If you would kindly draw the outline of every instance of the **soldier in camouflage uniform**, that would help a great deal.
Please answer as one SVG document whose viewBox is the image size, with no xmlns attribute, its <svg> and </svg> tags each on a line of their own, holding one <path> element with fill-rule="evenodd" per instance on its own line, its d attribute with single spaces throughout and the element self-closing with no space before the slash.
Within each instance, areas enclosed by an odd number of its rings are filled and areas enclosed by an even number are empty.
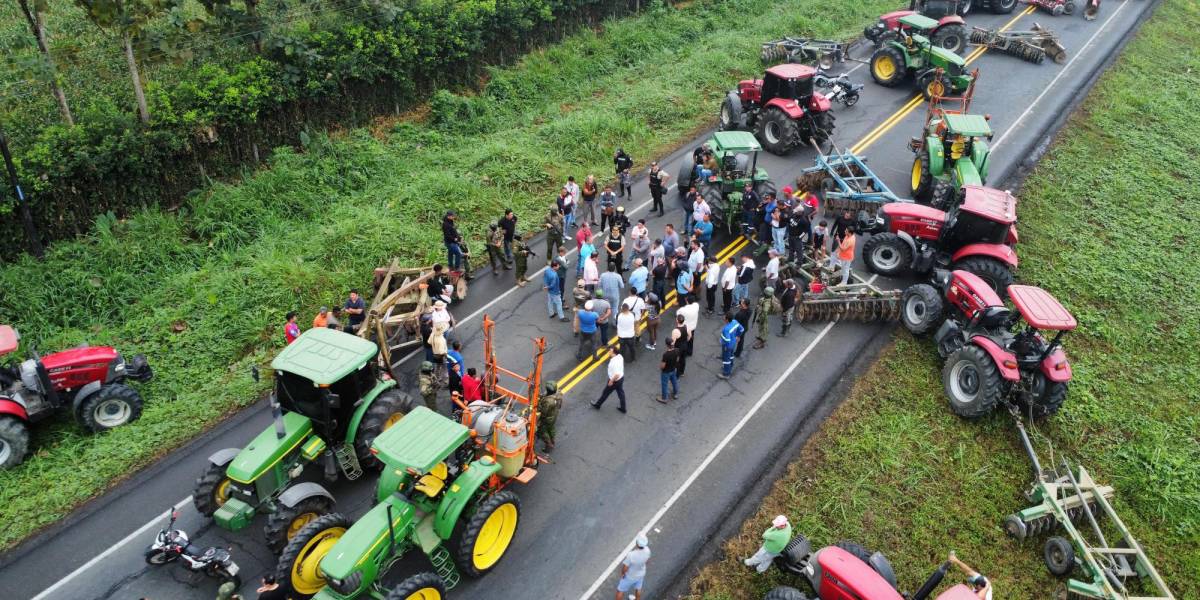
<svg viewBox="0 0 1200 600">
<path fill-rule="evenodd" d="M 778 305 L 778 301 L 775 297 L 773 287 L 767 287 L 757 303 L 754 319 L 756 326 L 756 341 L 752 348 L 759 349 L 765 347 L 768 335 L 769 315 L 777 309 Z"/>
<path fill-rule="evenodd" d="M 502 268 L 506 266 L 503 246 L 504 242 L 504 230 L 500 228 L 494 223 L 489 226 L 489 234 L 487 247 L 490 264 L 493 270 L 493 275 L 498 276 Z"/>
<path fill-rule="evenodd" d="M 437 386 L 434 377 L 434 366 L 432 362 L 428 361 L 423 361 L 420 368 L 419 381 L 419 390 L 426 407 L 437 412 Z"/>
<path fill-rule="evenodd" d="M 544 227 L 546 231 L 546 256 L 548 265 L 557 255 L 557 248 L 563 247 L 564 235 L 564 216 L 555 208 L 551 208 L 544 220 Z"/>
<path fill-rule="evenodd" d="M 552 450 L 555 446 L 555 426 L 563 401 L 563 395 L 559 392 L 556 382 L 550 382 L 545 385 L 545 394 L 539 401 L 539 411 L 537 427 L 539 438 L 543 440 L 546 450 Z"/>
<path fill-rule="evenodd" d="M 528 257 L 535 255 L 524 242 L 521 234 L 515 234 L 513 248 L 514 256 L 516 285 L 523 288 L 528 280 L 526 274 L 528 267 Z"/>
</svg>

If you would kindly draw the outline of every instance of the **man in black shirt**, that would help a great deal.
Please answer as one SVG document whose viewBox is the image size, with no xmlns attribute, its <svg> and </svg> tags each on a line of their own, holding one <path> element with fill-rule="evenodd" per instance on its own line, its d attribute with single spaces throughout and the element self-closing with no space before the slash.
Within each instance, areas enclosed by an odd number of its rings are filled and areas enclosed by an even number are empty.
<svg viewBox="0 0 1200 600">
<path fill-rule="evenodd" d="M 657 400 L 664 404 L 668 402 L 668 398 L 677 400 L 678 388 L 678 368 L 681 358 L 681 353 L 672 342 L 668 341 L 667 348 L 662 357 L 660 364 L 661 395 Z M 671 388 L 670 396 L 668 397 L 668 383 Z"/>
<path fill-rule="evenodd" d="M 651 194 L 653 202 L 651 212 L 657 209 L 661 218 L 665 213 L 663 202 L 663 196 L 666 186 L 666 181 L 670 176 L 662 171 L 656 161 L 651 164 L 648 177 L 649 190 Z"/>
<path fill-rule="evenodd" d="M 354 289 L 349 292 L 349 297 L 343 308 L 348 317 L 348 324 L 346 331 L 350 333 L 356 333 L 363 322 L 365 318 L 365 301 L 360 297 L 358 290 Z"/>
<path fill-rule="evenodd" d="M 737 310 L 734 314 L 734 319 L 738 321 L 748 333 L 751 320 L 751 307 L 749 298 L 743 297 L 740 301 Z M 742 354 L 744 342 L 746 335 L 739 336 L 737 348 L 734 353 L 735 358 L 740 358 Z"/>
<path fill-rule="evenodd" d="M 500 227 L 504 232 L 503 245 L 507 263 L 504 268 L 511 271 L 513 261 L 512 242 L 516 231 L 517 217 L 511 209 L 506 209 L 504 215 L 498 222 Z"/>
<path fill-rule="evenodd" d="M 780 337 L 786 337 L 793 321 L 798 294 L 798 291 L 794 280 L 790 278 L 784 281 L 784 287 L 780 299 L 782 328 L 780 333 Z"/>
<path fill-rule="evenodd" d="M 848 228 L 856 224 L 851 211 L 847 208 L 836 219 L 831 230 L 831 236 L 833 240 L 833 247 L 835 252 L 838 245 L 847 232 Z"/>
<path fill-rule="evenodd" d="M 462 269 L 462 263 L 463 253 L 460 245 L 461 241 L 461 236 L 457 230 L 456 222 L 457 216 L 455 211 L 451 210 L 446 213 L 442 223 L 443 240 L 447 249 L 448 257 L 448 267 L 453 271 Z"/>
<path fill-rule="evenodd" d="M 747 236 L 757 223 L 756 217 L 761 204 L 761 199 L 757 193 L 753 190 L 752 184 L 748 181 L 745 185 L 742 196 L 742 230 Z"/>
<path fill-rule="evenodd" d="M 615 174 L 619 176 L 624 170 L 633 168 L 633 160 L 622 148 L 618 148 L 614 156 Z"/>
<path fill-rule="evenodd" d="M 788 228 L 789 238 L 789 247 L 788 260 L 798 262 L 803 262 L 803 251 L 812 228 L 811 222 L 802 204 L 793 209 Z"/>
</svg>

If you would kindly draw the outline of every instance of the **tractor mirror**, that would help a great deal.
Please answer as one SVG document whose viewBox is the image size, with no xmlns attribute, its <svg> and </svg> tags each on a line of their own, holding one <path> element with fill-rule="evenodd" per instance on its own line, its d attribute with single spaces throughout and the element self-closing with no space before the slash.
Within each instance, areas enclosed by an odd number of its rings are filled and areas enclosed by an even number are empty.
<svg viewBox="0 0 1200 600">
<path fill-rule="evenodd" d="M 337 409 L 341 407 L 340 396 L 336 394 L 330 393 L 326 390 L 326 397 L 329 404 L 330 408 Z"/>
</svg>

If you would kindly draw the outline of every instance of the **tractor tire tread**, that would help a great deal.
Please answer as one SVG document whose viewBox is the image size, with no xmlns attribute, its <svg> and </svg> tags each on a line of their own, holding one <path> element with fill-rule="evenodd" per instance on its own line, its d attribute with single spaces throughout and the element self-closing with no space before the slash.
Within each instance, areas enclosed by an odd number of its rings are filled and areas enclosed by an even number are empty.
<svg viewBox="0 0 1200 600">
<path fill-rule="evenodd" d="M 26 423 L 15 417 L 3 415 L 0 419 L 0 437 L 8 446 L 9 452 L 4 462 L 0 465 L 0 469 L 5 469 L 15 467 L 21 464 L 27 456 L 30 442 L 30 432 Z"/>
<path fill-rule="evenodd" d="M 292 521 L 298 516 L 306 512 L 315 512 L 320 516 L 332 512 L 333 502 L 324 496 L 312 496 L 302 500 L 293 507 L 289 507 L 277 502 L 277 509 L 269 515 L 263 531 L 267 546 L 277 556 L 288 542 L 287 531 Z"/>
<path fill-rule="evenodd" d="M 517 510 L 518 518 L 517 528 L 520 523 L 520 498 L 513 491 L 503 490 L 482 500 L 477 506 L 463 527 L 461 535 L 455 545 L 454 558 L 460 570 L 466 575 L 473 578 L 478 578 L 490 571 L 495 565 L 486 569 L 479 569 L 475 567 L 473 559 L 473 551 L 475 543 L 481 531 L 489 516 L 502 505 L 510 503 L 514 504 Z"/>
<path fill-rule="evenodd" d="M 787 586 L 780 586 L 772 589 L 764 596 L 764 600 L 809 600 L 807 596 L 801 591 L 795 588 Z"/>
<path fill-rule="evenodd" d="M 444 581 L 434 572 L 420 572 L 403 580 L 387 594 L 386 600 L 409 600 L 418 591 L 430 588 L 436 589 L 439 595 L 444 598 L 447 592 Z"/>
<path fill-rule="evenodd" d="M 80 423 L 91 432 L 98 433 L 131 423 L 139 419 L 143 409 L 143 401 L 139 393 L 132 387 L 119 383 L 113 383 L 104 386 L 85 400 L 80 407 L 78 417 Z M 94 415 L 95 409 L 101 402 L 114 398 L 124 401 L 129 406 L 131 413 L 129 419 L 123 423 L 112 427 L 103 426 L 96 421 Z"/>
<path fill-rule="evenodd" d="M 951 396 L 950 381 L 954 364 L 964 359 L 974 362 L 979 372 L 980 382 L 976 401 L 968 406 L 950 400 L 951 411 L 960 417 L 971 421 L 988 415 L 1000 401 L 1002 396 L 1002 379 L 993 360 L 982 348 L 968 343 L 952 353 L 946 361 L 942 374 L 944 391 L 948 397 Z"/>
<path fill-rule="evenodd" d="M 368 468 L 377 470 L 381 468 L 382 464 L 370 451 L 371 445 L 379 434 L 383 432 L 386 421 L 396 412 L 406 415 L 411 411 L 414 405 L 413 398 L 405 392 L 393 388 L 381 392 L 371 403 L 358 426 L 354 439 L 355 450 L 360 464 L 364 469 Z"/>
<path fill-rule="evenodd" d="M 954 264 L 952 268 L 968 271 L 980 277 L 992 287 L 1003 301 L 1008 298 L 1007 289 L 1014 281 L 1013 272 L 1007 265 L 993 258 L 982 256 L 970 256 Z"/>
<path fill-rule="evenodd" d="M 912 250 L 898 235 L 888 232 L 872 234 L 863 245 L 862 255 L 867 267 L 871 272 L 886 276 L 896 275 L 908 268 L 912 260 Z M 893 269 L 883 269 L 872 258 L 876 249 L 886 245 L 892 245 L 901 256 L 897 267 Z"/>
<path fill-rule="evenodd" d="M 192 493 L 194 506 L 199 513 L 210 518 L 220 507 L 216 502 L 214 495 L 217 487 L 226 477 L 227 465 L 217 465 L 210 462 L 201 476 L 197 479 Z"/>
<path fill-rule="evenodd" d="M 833 545 L 849 553 L 859 559 L 865 564 L 870 565 L 869 561 L 872 553 L 867 547 L 862 544 L 849 540 L 841 540 Z"/>
<path fill-rule="evenodd" d="M 877 84 L 886 87 L 896 87 L 904 80 L 907 75 L 907 68 L 905 59 L 900 51 L 890 46 L 883 45 L 872 54 L 870 61 L 870 67 L 871 75 Z M 874 65 L 876 58 L 883 54 L 889 54 L 896 66 L 896 73 L 889 79 L 883 80 L 877 75 Z"/>
<path fill-rule="evenodd" d="M 914 335 L 921 335 L 930 331 L 943 320 L 945 308 L 942 298 L 937 289 L 930 284 L 922 283 L 909 286 L 903 293 L 902 307 L 901 311 L 902 315 L 901 319 L 906 328 Z M 917 323 L 910 322 L 907 308 L 910 297 L 919 296 L 926 306 L 925 318 Z"/>
<path fill-rule="evenodd" d="M 323 515 L 303 527 L 297 533 L 285 546 L 279 555 L 279 560 L 276 567 L 276 580 L 291 585 L 291 572 L 293 564 L 309 540 L 322 531 L 337 527 L 349 529 L 354 521 L 340 513 L 335 512 Z M 311 595 L 300 594 L 293 589 L 293 598 L 298 600 L 311 597 Z"/>
</svg>

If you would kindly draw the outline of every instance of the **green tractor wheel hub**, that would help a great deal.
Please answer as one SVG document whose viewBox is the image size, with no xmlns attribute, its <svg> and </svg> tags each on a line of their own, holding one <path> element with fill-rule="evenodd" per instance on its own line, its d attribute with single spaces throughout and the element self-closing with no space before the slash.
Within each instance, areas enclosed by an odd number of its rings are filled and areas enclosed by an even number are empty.
<svg viewBox="0 0 1200 600">
<path fill-rule="evenodd" d="M 237 498 L 230 498 L 218 508 L 213 517 L 218 526 L 231 531 L 238 531 L 249 526 L 255 515 L 256 511 L 255 507 L 248 504 Z"/>
</svg>

